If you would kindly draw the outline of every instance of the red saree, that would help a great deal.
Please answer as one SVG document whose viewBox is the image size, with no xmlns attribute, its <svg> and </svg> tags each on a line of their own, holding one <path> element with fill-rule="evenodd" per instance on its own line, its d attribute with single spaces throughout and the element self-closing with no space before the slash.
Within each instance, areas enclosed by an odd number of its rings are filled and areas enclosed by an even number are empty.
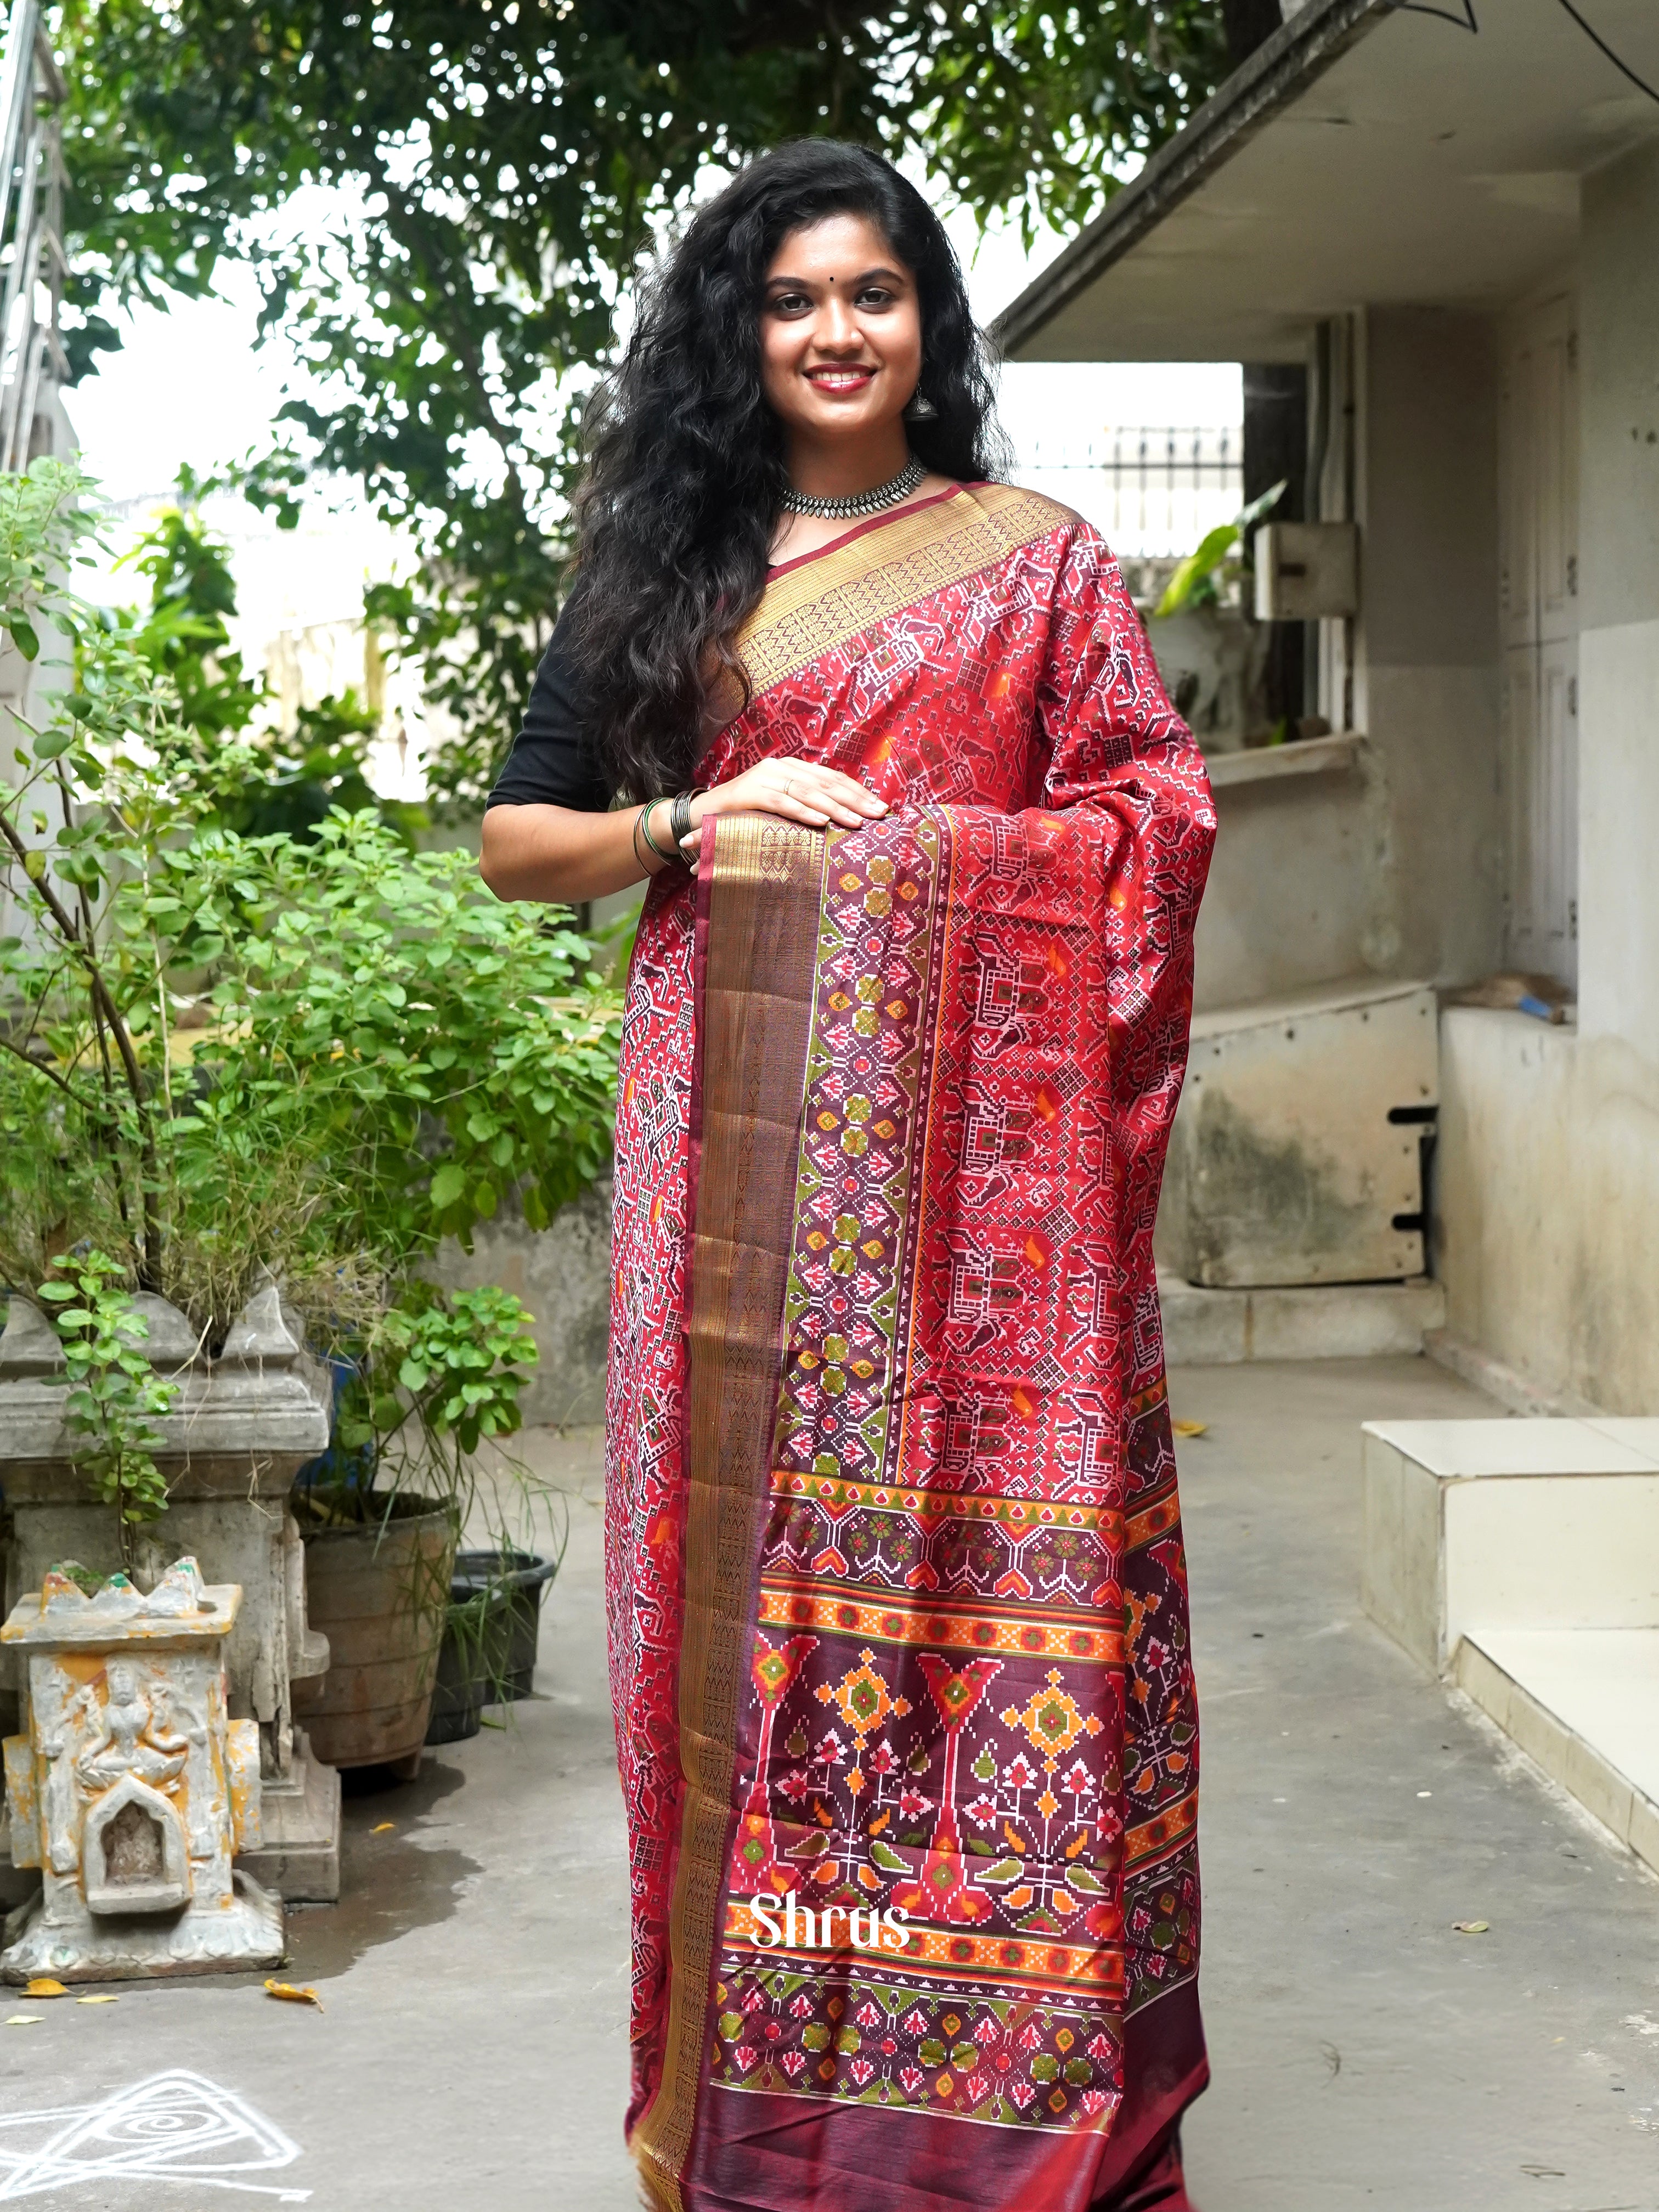
<svg viewBox="0 0 1659 2212">
<path fill-rule="evenodd" d="M 1027 491 L 981 485 L 900 510 L 775 573 L 741 644 L 755 696 L 712 749 L 710 783 L 775 752 L 824 759 L 870 781 L 895 810 L 878 825 L 823 837 L 757 816 L 720 822 L 693 886 L 659 878 L 647 902 L 630 976 L 618 1126 L 607 1542 L 611 1660 L 634 1884 L 634 2084 L 628 2129 L 650 2203 L 678 2211 L 1059 2212 L 1184 2203 L 1173 2130 L 1206 2075 L 1197 2004 L 1196 1711 L 1151 1237 L 1164 1151 L 1185 1061 L 1193 926 L 1214 828 L 1202 760 L 1168 702 L 1109 553 L 1076 516 Z"/>
</svg>

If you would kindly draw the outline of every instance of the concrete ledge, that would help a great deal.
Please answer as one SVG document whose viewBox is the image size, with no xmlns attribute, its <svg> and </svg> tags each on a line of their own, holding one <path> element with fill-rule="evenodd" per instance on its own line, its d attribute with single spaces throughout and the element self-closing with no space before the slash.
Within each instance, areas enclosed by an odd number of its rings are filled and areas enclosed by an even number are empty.
<svg viewBox="0 0 1659 2212">
<path fill-rule="evenodd" d="M 1194 1012 L 1185 1084 L 1171 1129 L 1153 1246 L 1158 1261 L 1182 1281 L 1208 1289 L 1369 1288 L 1420 1280 L 1426 1264 L 1422 1225 L 1422 1117 L 1433 1117 L 1438 1090 L 1436 994 L 1428 983 L 1364 973 L 1312 983 Z M 1289 845 L 1275 857 L 1279 871 L 1297 866 Z M 1351 856 L 1340 874 L 1348 883 L 1356 864 Z"/>
<path fill-rule="evenodd" d="M 258 1848 L 237 1855 L 236 1864 L 265 1888 L 289 1901 L 337 1903 L 340 1893 L 340 1866 L 342 1787 L 339 1772 L 313 1757 L 303 1729 L 295 1729 L 290 1770 L 285 1777 L 263 1779 L 261 1792 L 263 1840 Z"/>
<path fill-rule="evenodd" d="M 1659 1424 L 1647 1420 L 1495 1419 L 1364 1423 L 1362 1432 L 1362 1600 L 1365 1611 L 1432 1672 L 1446 1672 L 1462 1636 L 1489 1632 L 1646 1628 L 1659 1621 Z"/>
<path fill-rule="evenodd" d="M 1206 757 L 1206 767 L 1213 789 L 1273 781 L 1290 776 L 1353 770 L 1359 766 L 1364 757 L 1367 741 L 1360 732 L 1340 732 L 1323 737 Z"/>
<path fill-rule="evenodd" d="M 1439 1284 L 1423 1278 L 1404 1282 L 1329 1285 L 1307 1288 L 1206 1289 L 1160 1274 L 1159 1287 L 1167 1359 L 1170 1364 L 1219 1365 L 1249 1362 L 1413 1356 L 1422 1352 L 1425 1334 L 1442 1326 L 1444 1316 L 1444 1294 Z"/>
<path fill-rule="evenodd" d="M 1451 1672 L 1457 1684 L 1547 1774 L 1558 1782 L 1655 1872 L 1659 1874 L 1659 1806 L 1592 1744 L 1501 1666 L 1469 1636 L 1460 1641 Z"/>
</svg>

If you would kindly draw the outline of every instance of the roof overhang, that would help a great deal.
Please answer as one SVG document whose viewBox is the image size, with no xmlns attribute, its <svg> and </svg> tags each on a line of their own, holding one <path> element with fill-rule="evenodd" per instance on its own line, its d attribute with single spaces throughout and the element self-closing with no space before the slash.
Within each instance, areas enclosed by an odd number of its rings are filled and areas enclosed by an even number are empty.
<svg viewBox="0 0 1659 2212">
<path fill-rule="evenodd" d="M 1474 35 L 1449 17 L 1382 0 L 1308 0 L 997 320 L 994 335 L 1011 360 L 1299 360 L 1317 323 L 1364 303 L 1493 307 L 1521 297 L 1571 258 L 1577 240 L 1580 178 L 1659 130 L 1659 107 L 1616 69 L 1559 0 L 1482 0 Z M 1659 9 L 1653 0 L 1594 0 L 1595 32 L 1650 83 L 1659 84 Z"/>
</svg>

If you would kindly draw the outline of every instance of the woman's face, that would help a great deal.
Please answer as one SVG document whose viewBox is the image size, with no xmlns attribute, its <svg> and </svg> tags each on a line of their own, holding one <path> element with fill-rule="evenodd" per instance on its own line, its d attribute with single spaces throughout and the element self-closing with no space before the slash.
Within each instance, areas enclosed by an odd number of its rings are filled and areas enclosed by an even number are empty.
<svg viewBox="0 0 1659 2212">
<path fill-rule="evenodd" d="M 763 388 L 768 402 L 792 434 L 813 445 L 858 440 L 895 423 L 915 390 L 921 366 L 921 325 L 915 280 L 878 229 L 863 216 L 842 213 L 787 234 L 768 270 L 761 313 Z"/>
</svg>

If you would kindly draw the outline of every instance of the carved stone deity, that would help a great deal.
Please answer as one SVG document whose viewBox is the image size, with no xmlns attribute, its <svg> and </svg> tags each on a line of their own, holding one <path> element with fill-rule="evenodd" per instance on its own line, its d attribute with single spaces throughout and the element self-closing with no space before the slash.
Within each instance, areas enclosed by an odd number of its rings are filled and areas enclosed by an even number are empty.
<svg viewBox="0 0 1659 2212">
<path fill-rule="evenodd" d="M 136 1577 L 149 1585 L 173 1554 L 191 1553 L 216 1580 L 240 1584 L 243 1595 L 234 1631 L 224 1642 L 231 1711 L 259 1724 L 264 1838 L 243 1869 L 288 1899 L 331 1900 L 338 1896 L 339 1780 L 313 1756 L 294 1716 L 294 1684 L 325 1670 L 329 1647 L 306 1620 L 304 1549 L 287 1499 L 296 1468 L 328 1445 L 331 1378 L 306 1349 L 302 1326 L 272 1280 L 264 1282 L 211 1358 L 182 1314 L 159 1296 L 139 1292 L 133 1302 L 148 1330 L 143 1349 L 155 1368 L 180 1386 L 173 1411 L 159 1419 L 156 1458 L 169 1491 L 167 1514 L 132 1534 Z M 0 1341 L 0 1486 L 14 1526 L 0 1613 L 40 1588 L 48 1567 L 70 1557 L 107 1573 L 124 1564 L 118 1521 L 89 1486 L 67 1428 L 64 1352 L 51 1322 L 25 1298 L 13 1297 Z M 0 1649 L 0 1706 L 19 1680 L 17 1664 Z"/>
<path fill-rule="evenodd" d="M 42 1869 L 43 1892 L 0 1961 L 0 1975 L 15 1983 L 41 1973 L 70 1982 L 246 1970 L 277 1962 L 283 1948 L 282 1905 L 231 1862 L 260 1843 L 260 1745 L 258 1723 L 228 1719 L 225 1652 L 243 1594 L 239 1584 L 204 1586 L 193 1558 L 172 1565 L 147 1597 L 118 1573 L 89 1596 L 72 1573 L 49 1571 L 40 1593 L 22 1598 L 0 1631 L 0 1643 L 26 1661 L 28 1735 L 6 1738 L 3 1750 L 14 1861 Z"/>
</svg>

